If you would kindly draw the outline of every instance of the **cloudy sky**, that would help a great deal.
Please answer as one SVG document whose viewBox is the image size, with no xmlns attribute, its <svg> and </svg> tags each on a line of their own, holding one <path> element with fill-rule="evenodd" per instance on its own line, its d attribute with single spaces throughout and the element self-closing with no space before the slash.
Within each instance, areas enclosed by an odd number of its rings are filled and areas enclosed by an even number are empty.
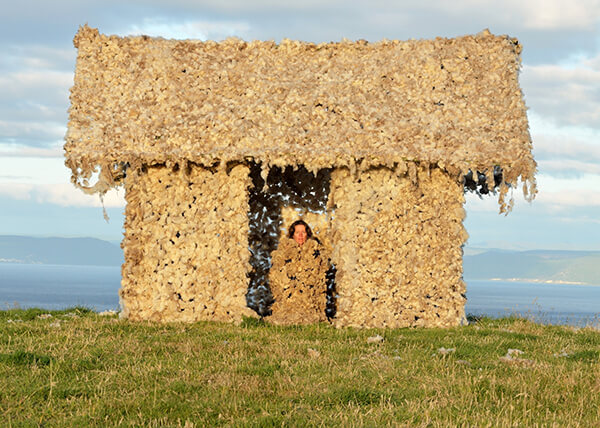
<svg viewBox="0 0 600 428">
<path fill-rule="evenodd" d="M 518 38 L 524 47 L 520 80 L 525 95 L 538 170 L 539 196 L 529 205 L 515 191 L 516 207 L 508 216 L 499 215 L 495 197 L 480 199 L 472 195 L 467 198 L 467 227 L 470 247 L 574 249 L 600 250 L 600 0 L 514 0 L 494 1 L 456 0 L 452 2 L 419 0 L 354 2 L 331 0 L 293 2 L 233 0 L 207 1 L 107 1 L 57 0 L 52 2 L 24 0 L 3 5 L 0 21 L 0 37 L 3 52 L 0 61 L 0 234 L 44 236 L 89 236 L 118 241 L 122 238 L 123 192 L 111 192 L 104 200 L 111 222 L 105 223 L 98 197 L 87 196 L 70 185 L 69 172 L 63 163 L 62 144 L 66 130 L 69 88 L 72 84 L 76 52 L 71 42 L 80 25 L 87 23 L 104 33 L 121 35 L 144 34 L 169 38 L 223 39 L 232 35 L 247 40 L 279 40 L 286 38 L 315 42 L 364 39 L 369 40 L 450 37 L 476 33 L 486 28 L 495 34 L 506 34 Z"/>
</svg>

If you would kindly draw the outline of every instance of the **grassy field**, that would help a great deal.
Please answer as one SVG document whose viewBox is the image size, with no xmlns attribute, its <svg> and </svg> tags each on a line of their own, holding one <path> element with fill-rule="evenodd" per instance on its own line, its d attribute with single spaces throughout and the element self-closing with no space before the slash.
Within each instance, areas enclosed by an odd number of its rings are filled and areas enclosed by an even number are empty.
<svg viewBox="0 0 600 428">
<path fill-rule="evenodd" d="M 481 427 L 528 426 L 600 426 L 600 332 L 594 329 L 539 325 L 522 319 L 480 320 L 456 329 L 337 330 L 325 324 L 303 327 L 274 327 L 249 318 L 239 326 L 218 323 L 174 324 L 163 325 L 120 321 L 114 316 L 101 316 L 80 307 L 71 310 L 50 312 L 34 309 L 0 311 L 0 425 L 5 426 L 398 426 L 477 426 Z"/>
</svg>

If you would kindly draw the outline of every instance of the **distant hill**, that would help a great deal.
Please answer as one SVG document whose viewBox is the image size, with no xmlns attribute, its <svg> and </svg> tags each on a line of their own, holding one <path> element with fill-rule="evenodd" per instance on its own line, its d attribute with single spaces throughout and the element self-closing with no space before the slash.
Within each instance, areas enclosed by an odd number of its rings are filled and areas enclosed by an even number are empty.
<svg viewBox="0 0 600 428">
<path fill-rule="evenodd" d="M 466 248 L 463 260 L 464 276 L 465 280 L 514 279 L 560 282 L 578 282 L 588 284 L 600 285 L 600 251 L 562 251 L 546 250 L 518 251 L 476 248 Z M 38 238 L 22 236 L 0 236 L 0 262 L 12 262 L 54 264 L 119 266 L 123 263 L 123 253 L 118 244 L 93 238 Z"/>
<path fill-rule="evenodd" d="M 93 238 L 41 238 L 21 236 L 0 236 L 0 262 L 40 263 L 47 264 L 86 265 L 117 266 L 123 263 L 123 253 L 119 246 L 109 242 Z"/>
<path fill-rule="evenodd" d="M 578 282 L 589 284 L 600 285 L 600 252 L 590 251 L 570 251 L 548 250 L 512 251 L 489 249 L 478 252 L 472 250 L 465 254 L 463 261 L 464 275 L 465 279 L 525 279 L 558 282 Z"/>
</svg>

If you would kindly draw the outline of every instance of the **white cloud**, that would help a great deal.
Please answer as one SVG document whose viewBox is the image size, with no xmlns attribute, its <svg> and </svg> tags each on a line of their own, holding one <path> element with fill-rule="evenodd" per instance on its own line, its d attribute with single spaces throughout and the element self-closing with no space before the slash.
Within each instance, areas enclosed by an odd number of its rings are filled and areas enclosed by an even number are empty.
<svg viewBox="0 0 600 428">
<path fill-rule="evenodd" d="M 63 142 L 61 141 L 49 148 L 42 148 L 13 144 L 0 144 L 0 158 L 54 158 L 63 158 L 64 154 L 62 146 Z"/>
<path fill-rule="evenodd" d="M 567 175 L 600 174 L 600 139 L 595 140 L 575 135 L 563 135 L 560 133 L 540 134 L 534 133 L 532 137 L 534 142 L 534 155 L 538 163 L 538 169 L 540 173 L 555 175 Z"/>
<path fill-rule="evenodd" d="M 600 190 L 592 191 L 574 188 L 569 190 L 540 192 L 535 202 L 548 206 L 555 211 L 560 211 L 573 208 L 592 207 L 600 207 Z"/>
<path fill-rule="evenodd" d="M 556 176 L 580 176 L 586 174 L 600 174 L 600 128 L 596 128 L 558 124 L 533 112 L 529 112 L 529 118 L 534 150 L 534 155 L 538 163 L 538 169 L 541 173 Z"/>
<path fill-rule="evenodd" d="M 467 217 L 469 212 L 492 212 L 499 213 L 499 207 L 497 199 L 497 196 L 492 195 L 488 195 L 480 197 L 473 193 L 469 192 L 465 194 L 465 208 L 467 211 Z"/>
<path fill-rule="evenodd" d="M 582 138 L 575 135 L 562 135 L 559 133 L 544 133 L 538 134 L 535 130 L 532 134 L 532 138 L 534 142 L 534 152 L 536 156 L 548 157 L 572 158 L 590 161 L 593 160 L 600 161 L 600 140 Z"/>
<path fill-rule="evenodd" d="M 375 14 L 392 16 L 411 15 L 417 10 L 427 10 L 432 19 L 441 15 L 452 16 L 465 16 L 472 20 L 483 22 L 490 21 L 497 23 L 512 24 L 516 22 L 524 27 L 539 30 L 571 29 L 592 28 L 600 19 L 600 0 L 505 0 L 501 2 L 494 0 L 457 0 L 450 2 L 442 0 L 424 2 L 419 0 L 405 0 L 401 2 L 392 2 L 385 0 L 374 0 L 367 3 L 332 0 L 325 1 L 309 0 L 294 2 L 283 2 L 276 0 L 258 0 L 250 2 L 245 0 L 211 1 L 204 1 L 200 4 L 186 0 L 175 0 L 171 3 L 176 7 L 192 8 L 196 6 L 205 10 L 216 10 L 227 13 L 249 13 L 258 11 L 262 14 L 273 13 L 277 14 L 313 11 L 317 16 L 327 10 L 338 9 L 338 15 L 353 12 L 364 18 Z M 323 16 L 324 20 L 330 16 Z"/>
<path fill-rule="evenodd" d="M 48 203 L 66 207 L 70 206 L 75 207 L 102 207 L 103 205 L 98 195 L 88 195 L 76 188 L 70 183 L 34 184 L 13 183 L 0 183 L 0 195 L 7 196 L 14 199 L 21 200 L 31 200 L 41 204 Z M 122 190 L 110 190 L 104 197 L 104 207 L 125 207 L 125 202 L 124 196 Z"/>
<path fill-rule="evenodd" d="M 537 174 L 537 180 L 538 194 L 532 203 L 525 201 L 519 186 L 512 193 L 515 201 L 515 210 L 519 210 L 524 206 L 534 207 L 538 212 L 555 213 L 570 210 L 575 218 L 578 214 L 572 211 L 581 208 L 600 208 L 600 171 L 596 173 L 583 173 L 577 177 L 557 177 L 547 174 Z M 466 206 L 468 211 L 479 212 L 498 212 L 497 196 L 490 195 L 480 198 L 469 192 L 466 196 Z"/>
<path fill-rule="evenodd" d="M 47 70 L 60 70 L 65 71 L 73 68 L 75 62 L 76 50 L 72 47 L 68 49 L 53 47 L 53 46 L 38 44 L 11 44 L 5 48 L 4 53 L 0 59 L 0 67 L 5 71 L 24 69 L 38 70 L 42 69 Z"/>
<path fill-rule="evenodd" d="M 340 0 L 314 0 L 292 1 L 283 2 L 280 0 L 255 0 L 251 1 L 245 0 L 204 0 L 200 1 L 194 0 L 171 0 L 168 4 L 170 9 L 174 9 L 194 11 L 219 11 L 227 14 L 258 12 L 262 14 L 269 12 L 283 12 L 292 13 L 297 11 L 310 10 L 321 10 L 328 7 L 342 7 L 351 8 L 354 6 L 346 1 Z M 160 6 L 165 6 L 164 0 L 138 0 L 137 2 L 146 5 L 149 3 Z M 373 2 L 385 5 L 385 2 L 377 1 Z"/>
<path fill-rule="evenodd" d="M 32 184 L 18 183 L 0 183 L 0 195 L 4 195 L 17 200 L 30 200 L 32 191 L 34 186 Z"/>
<path fill-rule="evenodd" d="M 574 63 L 560 65 L 556 64 L 524 65 L 521 77 L 521 82 L 528 106 L 537 114 L 552 120 L 559 124 L 581 126 L 585 126 L 600 129 L 600 68 L 594 65 L 600 62 L 600 54 L 593 58 L 580 58 Z"/>
<path fill-rule="evenodd" d="M 60 71 L 44 69 L 20 69 L 22 70 L 5 73 L 0 76 L 0 89 L 3 91 L 19 91 L 23 89 L 33 88 L 48 87 L 60 89 L 68 89 L 73 83 L 73 72 Z"/>
<path fill-rule="evenodd" d="M 555 159 L 553 160 L 538 160 L 538 168 L 540 172 L 562 176 L 569 176 L 573 175 L 578 176 L 588 174 L 600 174 L 600 163 L 589 162 L 570 159 Z"/>
<path fill-rule="evenodd" d="M 576 217 L 570 216 L 556 216 L 555 219 L 561 223 L 572 224 L 579 224 L 579 225 L 591 223 L 592 225 L 600 224 L 600 218 L 596 215 L 597 216 L 592 216 L 582 213 Z M 594 250 L 597 250 L 597 243 L 595 241 Z"/>
<path fill-rule="evenodd" d="M 537 178 L 539 188 L 541 192 L 547 191 L 552 192 L 560 192 L 564 191 L 569 192 L 577 190 L 587 191 L 590 195 L 596 192 L 600 192 L 600 174 L 585 174 L 580 177 L 563 178 L 559 178 L 546 174 L 539 174 Z"/>
<path fill-rule="evenodd" d="M 70 181 L 71 171 L 65 166 L 63 157 L 10 156 L 6 157 L 0 156 L 0 194 L 18 200 L 30 200 L 41 204 L 48 203 L 63 206 L 94 207 L 101 207 L 102 203 L 97 195 L 88 195 L 73 185 Z M 125 202 L 122 190 L 111 190 L 104 196 L 104 207 L 123 207 Z M 25 151 L 41 152 L 39 149 L 30 149 Z"/>
<path fill-rule="evenodd" d="M 35 45 L 20 46 L 10 45 L 0 64 L 0 137 L 1 152 L 9 151 L 7 145 L 24 144 L 29 146 L 48 147 L 63 139 L 66 129 L 69 87 L 73 84 L 73 63 L 75 51 Z"/>
<path fill-rule="evenodd" d="M 511 24 L 516 23 L 524 28 L 539 30 L 592 29 L 600 20 L 600 0 L 573 0 L 569 1 L 559 0 L 505 0 L 501 2 L 494 0 L 456 0 L 452 2 L 442 1 L 424 3 L 423 7 L 434 9 L 442 9 L 447 13 L 455 15 L 462 14 L 469 15 L 474 18 L 486 16 L 495 23 Z"/>
<path fill-rule="evenodd" d="M 505 7 L 512 7 L 523 12 L 522 18 L 526 28 L 546 30 L 592 28 L 600 21 L 600 1 L 596 0 L 572 0 L 568 1 L 560 0 L 510 0 L 501 3 Z"/>
<path fill-rule="evenodd" d="M 600 138 L 588 137 L 572 134 L 564 134 L 560 132 L 546 130 L 541 132 L 537 130 L 532 130 L 532 136 L 534 144 L 534 150 L 536 155 L 547 157 L 550 156 L 556 156 L 572 158 L 578 158 L 600 160 Z"/>
<path fill-rule="evenodd" d="M 66 124 L 55 122 L 37 121 L 33 119 L 29 121 L 15 121 L 0 120 L 0 143 L 6 143 L 17 144 L 20 142 L 31 142 L 31 145 L 43 145 L 47 146 L 51 145 L 57 141 L 62 141 L 67 129 Z"/>
<path fill-rule="evenodd" d="M 34 185 L 50 183 L 70 183 L 71 172 L 64 164 L 64 157 L 42 157 L 2 156 L 0 159 L 0 170 L 4 176 L 23 177 L 28 177 L 25 179 L 3 180 L 8 184 L 17 184 L 21 183 Z"/>
<path fill-rule="evenodd" d="M 107 208 L 112 207 L 125 207 L 124 191 L 114 189 L 108 192 L 104 197 L 102 203 L 98 195 L 88 195 L 76 188 L 70 183 L 60 183 L 58 184 L 48 184 L 36 186 L 33 193 L 35 200 L 39 203 L 50 203 L 63 206 L 78 206 L 99 207 L 103 206 Z"/>
<path fill-rule="evenodd" d="M 534 203 L 538 203 L 550 211 L 555 212 L 559 212 L 572 209 L 600 207 L 600 172 L 583 174 L 579 177 L 556 177 L 546 174 L 540 174 L 538 177 L 538 186 L 539 192 Z"/>
<path fill-rule="evenodd" d="M 129 28 L 121 33 L 124 35 L 147 35 L 155 37 L 161 37 L 169 39 L 178 39 L 219 40 L 234 36 L 242 38 L 247 35 L 250 27 L 247 23 L 236 21 L 213 21 L 206 20 L 186 21 L 180 22 L 154 18 L 155 19 L 146 18 L 141 25 L 134 24 Z"/>
</svg>

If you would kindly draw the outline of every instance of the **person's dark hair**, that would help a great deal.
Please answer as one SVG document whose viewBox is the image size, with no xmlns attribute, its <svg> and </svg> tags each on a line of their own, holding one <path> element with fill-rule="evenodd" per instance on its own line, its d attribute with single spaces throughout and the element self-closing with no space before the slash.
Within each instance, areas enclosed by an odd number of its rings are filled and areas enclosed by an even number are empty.
<svg viewBox="0 0 600 428">
<path fill-rule="evenodd" d="M 298 225 L 303 225 L 305 228 L 307 235 L 307 239 L 313 238 L 312 237 L 312 231 L 310 227 L 305 221 L 301 220 L 297 220 L 293 222 L 289 228 L 289 239 L 293 239 L 295 228 Z"/>
</svg>

